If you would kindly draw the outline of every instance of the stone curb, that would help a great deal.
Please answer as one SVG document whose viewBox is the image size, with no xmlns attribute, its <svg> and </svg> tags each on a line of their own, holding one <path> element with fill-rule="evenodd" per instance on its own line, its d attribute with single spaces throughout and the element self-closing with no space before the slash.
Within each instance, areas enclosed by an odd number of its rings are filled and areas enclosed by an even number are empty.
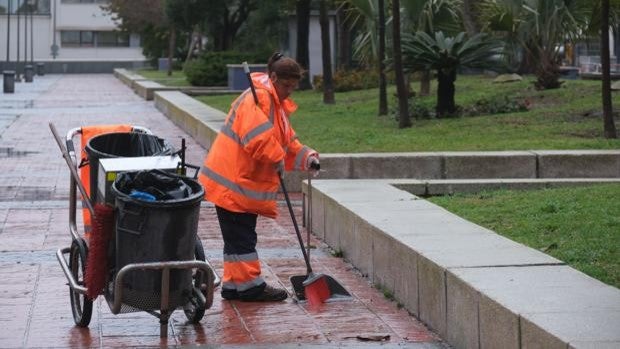
<svg viewBox="0 0 620 349">
<path fill-rule="evenodd" d="M 517 243 L 459 217 L 440 207 L 393 186 L 393 181 L 403 186 L 405 181 L 376 180 L 315 180 L 313 184 L 313 210 L 312 231 L 353 264 L 377 286 L 388 291 L 407 309 L 435 330 L 455 348 L 521 348 L 538 347 L 587 348 L 605 345 L 612 347 L 620 345 L 620 291 L 588 276 L 541 252 Z M 550 185 L 564 185 L 560 179 Z"/>
</svg>

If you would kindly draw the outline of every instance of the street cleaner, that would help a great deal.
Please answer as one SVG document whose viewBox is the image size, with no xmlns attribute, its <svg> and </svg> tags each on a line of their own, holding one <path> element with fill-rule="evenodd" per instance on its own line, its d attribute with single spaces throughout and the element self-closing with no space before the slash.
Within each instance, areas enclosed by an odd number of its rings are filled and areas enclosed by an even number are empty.
<svg viewBox="0 0 620 349">
<path fill-rule="evenodd" d="M 233 103 L 223 126 L 211 147 L 199 174 L 199 180 L 205 188 L 205 199 L 214 203 L 224 242 L 223 258 L 224 266 L 221 295 L 226 300 L 259 301 L 282 301 L 288 297 L 286 290 L 266 284 L 261 275 L 261 268 L 256 249 L 257 237 L 255 229 L 258 215 L 273 218 L 277 216 L 276 196 L 279 188 L 279 172 L 286 170 L 307 170 L 319 164 L 319 157 L 316 151 L 300 143 L 288 119 L 298 106 L 289 98 L 302 77 L 303 70 L 295 60 L 276 52 L 269 59 L 266 73 L 251 73 L 256 97 L 250 88 L 243 92 Z"/>
</svg>

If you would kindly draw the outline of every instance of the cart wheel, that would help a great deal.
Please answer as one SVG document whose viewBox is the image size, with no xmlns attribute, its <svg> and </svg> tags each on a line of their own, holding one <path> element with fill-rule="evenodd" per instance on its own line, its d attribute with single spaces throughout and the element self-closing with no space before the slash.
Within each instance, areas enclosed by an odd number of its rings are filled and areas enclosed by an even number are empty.
<svg viewBox="0 0 620 349">
<path fill-rule="evenodd" d="M 80 238 L 79 240 L 74 240 L 71 245 L 69 267 L 74 278 L 80 286 L 84 286 L 85 264 L 88 252 L 86 244 L 84 240 Z M 70 298 L 73 316 L 75 324 L 80 327 L 87 327 L 90 323 L 92 312 L 92 301 L 87 298 L 85 294 L 80 293 L 74 290 L 70 289 Z"/>
<path fill-rule="evenodd" d="M 213 297 L 213 293 L 208 291 L 208 287 L 207 283 L 209 278 L 202 270 L 196 270 L 193 275 L 193 285 L 192 294 L 188 302 L 183 308 L 187 318 L 192 323 L 198 323 L 203 317 L 206 310 L 212 305 Z M 198 260 L 205 261 L 206 259 L 205 252 L 200 239 L 196 236 L 195 249 L 195 259 Z M 203 306 L 199 304 L 197 295 L 195 293 L 198 288 L 207 301 Z"/>
</svg>

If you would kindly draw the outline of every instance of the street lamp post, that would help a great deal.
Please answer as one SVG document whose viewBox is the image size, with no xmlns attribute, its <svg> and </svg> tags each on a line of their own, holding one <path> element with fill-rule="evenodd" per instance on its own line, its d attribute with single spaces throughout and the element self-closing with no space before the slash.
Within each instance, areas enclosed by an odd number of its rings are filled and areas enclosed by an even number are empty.
<svg viewBox="0 0 620 349">
<path fill-rule="evenodd" d="M 16 44 L 17 42 L 16 51 L 15 80 L 17 82 L 21 82 L 20 73 L 20 66 L 19 68 L 20 62 L 20 16 L 20 0 L 17 0 L 16 5 L 17 6 L 15 12 L 16 12 L 17 20 L 17 37 Z"/>
<path fill-rule="evenodd" d="M 6 70 L 3 71 L 3 93 L 14 93 L 15 73 L 14 71 L 8 70 L 9 66 L 10 58 L 10 26 L 11 12 L 12 10 L 11 5 L 11 1 L 9 0 L 7 8 L 7 45 L 6 66 Z"/>
<path fill-rule="evenodd" d="M 33 70 L 32 65 L 29 64 L 28 59 L 28 27 L 27 23 L 28 17 L 28 9 L 30 6 L 30 0 L 24 0 L 24 7 L 25 11 L 24 18 L 24 38 L 25 36 L 24 45 L 24 78 L 25 82 L 29 83 L 33 81 Z"/>
</svg>

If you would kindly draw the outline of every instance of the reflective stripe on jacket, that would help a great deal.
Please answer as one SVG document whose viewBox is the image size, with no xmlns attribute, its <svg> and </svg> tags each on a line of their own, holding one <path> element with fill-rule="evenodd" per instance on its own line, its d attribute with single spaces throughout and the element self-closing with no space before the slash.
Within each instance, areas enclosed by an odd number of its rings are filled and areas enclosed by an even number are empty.
<svg viewBox="0 0 620 349">
<path fill-rule="evenodd" d="M 253 213 L 273 218 L 277 217 L 277 212 L 275 199 L 279 188 L 279 181 L 277 171 L 279 162 L 284 161 L 285 170 L 305 170 L 308 156 L 317 152 L 299 143 L 288 119 L 298 106 L 288 98 L 281 103 L 266 73 L 253 73 L 252 77 L 259 102 L 257 106 L 250 89 L 241 94 L 233 103 L 224 125 L 212 145 L 199 174 L 199 180 L 205 188 L 205 198 L 213 203 L 230 211 Z"/>
</svg>

